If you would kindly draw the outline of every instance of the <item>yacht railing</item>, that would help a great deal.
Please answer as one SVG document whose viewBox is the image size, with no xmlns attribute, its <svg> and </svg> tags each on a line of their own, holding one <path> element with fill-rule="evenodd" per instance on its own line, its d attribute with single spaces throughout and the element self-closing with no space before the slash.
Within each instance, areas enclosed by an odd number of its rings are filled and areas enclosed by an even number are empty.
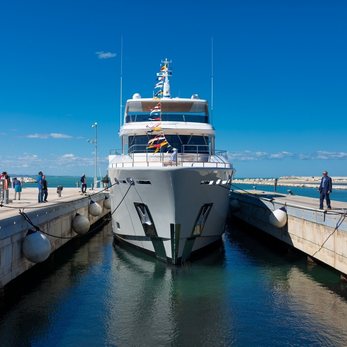
<svg viewBox="0 0 347 347">
<path fill-rule="evenodd" d="M 165 151 L 155 153 L 144 145 L 135 145 L 129 148 L 128 154 L 123 154 L 118 150 L 112 150 L 110 153 L 110 161 L 109 166 L 117 168 L 120 167 L 137 167 L 144 166 L 148 167 L 159 166 L 205 167 L 220 168 L 231 168 L 232 166 L 228 160 L 227 151 L 217 150 L 212 153 L 209 153 L 209 146 L 201 145 L 183 145 L 180 152 L 178 152 L 176 156 L 174 153 L 164 152 Z"/>
</svg>

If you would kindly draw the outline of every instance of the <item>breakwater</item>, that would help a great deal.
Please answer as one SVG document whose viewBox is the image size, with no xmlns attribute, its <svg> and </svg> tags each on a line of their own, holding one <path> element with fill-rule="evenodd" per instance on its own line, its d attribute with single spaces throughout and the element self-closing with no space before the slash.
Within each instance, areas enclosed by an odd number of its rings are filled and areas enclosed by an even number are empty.
<svg viewBox="0 0 347 347">
<path fill-rule="evenodd" d="M 279 186 L 295 187 L 304 188 L 313 188 L 317 189 L 320 185 L 321 177 L 315 176 L 310 177 L 300 176 L 284 176 L 277 178 L 239 178 L 233 179 L 233 183 L 236 184 L 260 185 L 271 186 Z M 332 177 L 333 181 L 333 189 L 340 190 L 347 190 L 347 177 Z"/>
</svg>

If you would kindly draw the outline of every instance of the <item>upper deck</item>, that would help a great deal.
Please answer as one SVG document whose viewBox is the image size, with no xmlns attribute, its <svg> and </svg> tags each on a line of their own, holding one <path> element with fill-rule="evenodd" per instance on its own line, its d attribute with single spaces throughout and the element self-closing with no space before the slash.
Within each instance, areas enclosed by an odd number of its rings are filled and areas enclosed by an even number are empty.
<svg viewBox="0 0 347 347">
<path fill-rule="evenodd" d="M 192 99 L 186 98 L 160 99 L 160 104 L 158 99 L 152 98 L 141 98 L 139 94 L 134 94 L 133 99 L 128 100 L 126 106 L 125 111 L 124 124 L 135 122 L 144 122 L 154 120 L 181 122 L 186 122 L 209 123 L 208 105 L 206 100 L 198 99 L 196 95 L 191 98 Z M 155 110 L 157 106 L 158 111 Z"/>
<path fill-rule="evenodd" d="M 169 62 L 166 58 L 162 63 L 160 70 L 157 74 L 157 81 L 155 85 L 152 98 L 142 98 L 140 94 L 135 93 L 132 98 L 127 100 L 124 112 L 124 120 L 123 124 L 120 128 L 119 134 L 121 138 L 122 152 L 123 155 L 144 153 L 146 155 L 149 153 L 171 153 L 175 150 L 186 157 L 187 153 L 215 155 L 215 131 L 210 121 L 207 101 L 199 98 L 198 94 L 194 94 L 189 98 L 171 98 L 169 78 L 172 72 L 169 69 Z M 208 161 L 204 155 L 196 161 L 200 162 Z M 117 159 L 122 161 L 123 159 L 117 157 Z M 140 158 L 136 158 L 135 162 Z"/>
</svg>

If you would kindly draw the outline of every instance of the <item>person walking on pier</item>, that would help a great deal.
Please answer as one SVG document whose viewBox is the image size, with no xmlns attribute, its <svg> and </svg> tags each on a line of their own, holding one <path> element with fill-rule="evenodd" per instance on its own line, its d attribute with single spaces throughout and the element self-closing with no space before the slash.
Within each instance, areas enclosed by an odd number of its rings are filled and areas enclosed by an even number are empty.
<svg viewBox="0 0 347 347">
<path fill-rule="evenodd" d="M 331 177 L 328 176 L 328 172 L 326 171 L 325 171 L 321 174 L 323 175 L 321 180 L 319 188 L 320 196 L 320 209 L 323 209 L 323 204 L 325 198 L 326 200 L 328 210 L 329 209 L 331 209 L 330 194 L 332 191 L 332 181 Z"/>
</svg>

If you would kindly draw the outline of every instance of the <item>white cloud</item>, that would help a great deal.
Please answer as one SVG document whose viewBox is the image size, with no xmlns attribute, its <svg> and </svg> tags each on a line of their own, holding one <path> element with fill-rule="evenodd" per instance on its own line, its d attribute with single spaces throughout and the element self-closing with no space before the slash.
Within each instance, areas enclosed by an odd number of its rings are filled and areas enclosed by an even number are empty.
<svg viewBox="0 0 347 347">
<path fill-rule="evenodd" d="M 50 139 L 48 138 L 57 139 L 68 139 L 73 137 L 71 136 L 66 134 L 58 133 L 53 133 L 45 134 L 33 133 L 35 134 L 30 134 L 25 136 L 26 138 L 39 139 Z"/>
<path fill-rule="evenodd" d="M 83 172 L 90 173 L 94 172 L 95 159 L 93 155 L 80 156 L 70 152 L 58 155 L 53 153 L 43 155 L 24 152 L 15 156 L 11 155 L 0 155 L 2 169 L 7 171 L 12 174 L 21 175 L 25 174 L 30 175 L 34 175 L 40 170 L 41 170 L 50 175 L 78 175 Z M 104 172 L 108 164 L 108 157 L 104 157 L 100 156 L 98 159 L 98 170 Z"/>
<path fill-rule="evenodd" d="M 59 139 L 63 139 L 72 138 L 72 136 L 66 134 L 56 133 L 51 133 L 50 136 L 52 138 Z"/>
<path fill-rule="evenodd" d="M 347 160 L 347 152 L 331 152 L 322 150 L 311 153 L 294 153 L 287 151 L 283 151 L 271 153 L 266 152 L 258 151 L 253 152 L 248 150 L 237 152 L 228 152 L 228 157 L 230 161 L 244 161 L 267 160 L 281 160 L 290 158 L 294 159 L 305 160 Z"/>
<path fill-rule="evenodd" d="M 254 152 L 247 150 L 239 152 L 228 152 L 229 159 L 233 160 L 237 160 L 248 161 L 253 160 L 282 159 L 296 156 L 294 154 L 286 151 L 276 152 L 278 153 L 271 153 L 260 151 L 256 151 Z"/>
<path fill-rule="evenodd" d="M 83 157 L 77 156 L 74 154 L 70 153 L 66 153 L 56 158 L 51 160 L 51 164 L 55 165 L 54 164 L 55 161 L 59 166 L 68 167 L 93 167 L 94 163 L 94 158 L 93 156 Z"/>
<path fill-rule="evenodd" d="M 76 159 L 76 156 L 73 154 L 65 154 L 61 156 L 61 159 Z"/>
<path fill-rule="evenodd" d="M 24 136 L 28 138 L 32 138 L 47 139 L 48 137 L 48 135 L 46 134 L 39 134 L 35 133 L 37 134 L 31 134 Z"/>
<path fill-rule="evenodd" d="M 97 55 L 98 59 L 110 59 L 116 57 L 117 54 L 116 53 L 100 51 L 95 53 Z"/>
<path fill-rule="evenodd" d="M 335 159 L 347 159 L 347 153 L 345 152 L 337 152 L 321 151 L 321 150 L 316 152 L 316 159 L 328 160 Z"/>
<path fill-rule="evenodd" d="M 290 157 L 294 157 L 295 155 L 292 153 L 285 151 L 281 151 L 281 152 L 270 154 L 269 158 L 272 159 L 282 159 Z"/>
</svg>

